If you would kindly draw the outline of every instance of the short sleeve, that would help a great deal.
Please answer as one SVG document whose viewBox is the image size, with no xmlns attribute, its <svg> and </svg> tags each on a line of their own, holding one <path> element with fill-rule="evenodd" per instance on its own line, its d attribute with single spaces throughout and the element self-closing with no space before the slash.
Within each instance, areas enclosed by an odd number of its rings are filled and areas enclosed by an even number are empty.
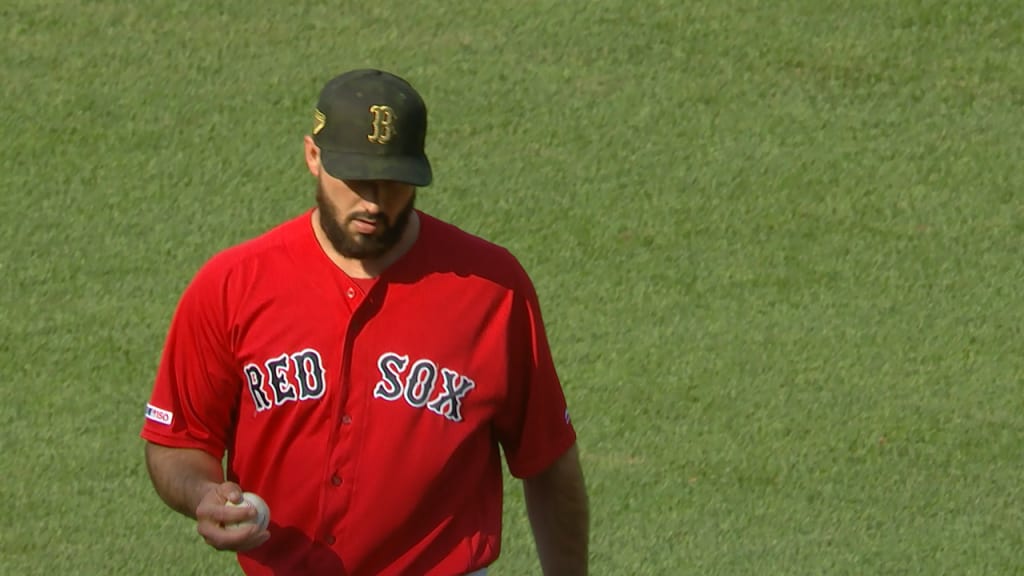
<svg viewBox="0 0 1024 576">
<path fill-rule="evenodd" d="M 522 271 L 513 301 L 509 322 L 509 381 L 506 402 L 496 420 L 496 431 L 511 473 L 518 478 L 527 478 L 543 471 L 551 465 L 576 442 L 576 434 L 570 420 L 564 393 L 552 359 L 536 291 L 526 273 Z"/>
<path fill-rule="evenodd" d="M 234 417 L 242 387 L 240 374 L 231 350 L 228 314 L 225 304 L 226 283 L 223 274 L 208 264 L 191 282 L 178 304 L 171 322 L 150 399 L 147 403 L 141 437 L 154 443 L 173 447 L 201 449 L 220 459 L 230 441 Z"/>
</svg>

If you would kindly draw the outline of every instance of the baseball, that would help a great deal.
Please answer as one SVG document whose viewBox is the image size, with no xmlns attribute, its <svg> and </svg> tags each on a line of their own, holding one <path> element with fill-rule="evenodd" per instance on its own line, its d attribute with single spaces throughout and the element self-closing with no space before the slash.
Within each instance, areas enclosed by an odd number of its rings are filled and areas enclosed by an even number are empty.
<svg viewBox="0 0 1024 576">
<path fill-rule="evenodd" d="M 227 506 L 248 506 L 257 509 L 257 515 L 255 520 L 247 522 L 226 525 L 226 527 L 231 528 L 243 527 L 252 524 L 257 524 L 261 530 L 266 530 L 269 525 L 270 519 L 270 511 L 268 506 L 264 500 L 257 494 L 249 492 L 244 492 L 242 496 L 243 498 L 242 503 L 238 504 L 228 501 Z"/>
</svg>

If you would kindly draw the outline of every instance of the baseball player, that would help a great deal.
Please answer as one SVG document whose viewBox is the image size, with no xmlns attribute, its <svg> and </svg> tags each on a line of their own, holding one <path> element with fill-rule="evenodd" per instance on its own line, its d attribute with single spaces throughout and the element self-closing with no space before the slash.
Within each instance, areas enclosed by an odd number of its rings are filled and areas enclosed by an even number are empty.
<svg viewBox="0 0 1024 576">
<path fill-rule="evenodd" d="M 534 287 L 518 261 L 508 251 L 413 208 L 417 187 L 430 185 L 433 171 L 424 150 L 428 113 L 421 97 L 404 79 L 378 70 L 355 70 L 330 79 L 319 96 L 312 133 L 304 138 L 305 161 L 316 182 L 316 207 L 254 239 L 218 253 L 198 271 L 181 298 L 173 317 L 142 428 L 148 471 L 157 493 L 171 508 L 196 520 L 198 532 L 212 548 L 237 551 L 241 569 L 248 575 L 480 575 L 498 558 L 501 542 L 503 456 L 513 476 L 520 478 L 543 574 L 565 576 L 587 573 L 588 505 L 573 428 L 551 356 Z M 243 490 L 263 497 L 272 517 L 268 530 L 254 524 L 255 510 L 241 506 Z"/>
</svg>

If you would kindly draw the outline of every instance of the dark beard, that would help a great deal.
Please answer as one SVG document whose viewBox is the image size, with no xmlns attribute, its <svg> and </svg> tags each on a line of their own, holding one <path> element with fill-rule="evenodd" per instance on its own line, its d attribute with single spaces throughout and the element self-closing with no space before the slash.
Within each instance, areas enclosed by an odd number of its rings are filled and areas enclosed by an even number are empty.
<svg viewBox="0 0 1024 576">
<path fill-rule="evenodd" d="M 414 209 L 415 195 L 397 216 L 392 224 L 387 215 L 380 213 L 374 216 L 364 212 L 350 214 L 343 225 L 338 223 L 335 209 L 327 199 L 321 183 L 317 182 L 317 200 L 319 211 L 319 219 L 321 227 L 334 249 L 346 258 L 361 260 L 373 259 L 385 254 L 399 242 L 408 224 L 409 219 Z M 382 230 L 376 235 L 349 234 L 344 227 L 356 218 L 372 221 Z"/>
</svg>

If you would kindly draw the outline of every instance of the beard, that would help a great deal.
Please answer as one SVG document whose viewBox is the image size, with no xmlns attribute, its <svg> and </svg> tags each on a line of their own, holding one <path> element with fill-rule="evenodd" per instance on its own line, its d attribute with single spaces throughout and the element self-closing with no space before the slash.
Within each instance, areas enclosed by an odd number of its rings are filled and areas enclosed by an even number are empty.
<svg viewBox="0 0 1024 576">
<path fill-rule="evenodd" d="M 344 223 L 339 224 L 336 207 L 328 199 L 323 188 L 322 183 L 318 182 L 316 198 L 319 211 L 319 222 L 327 238 L 336 251 L 346 258 L 358 260 L 364 260 L 376 258 L 385 254 L 399 242 L 408 224 L 409 219 L 414 209 L 415 195 L 408 202 L 392 223 L 386 214 L 380 213 L 373 215 L 367 212 L 354 212 L 346 217 Z M 348 225 L 357 218 L 372 222 L 377 226 L 374 234 L 364 234 L 348 231 Z"/>
</svg>

